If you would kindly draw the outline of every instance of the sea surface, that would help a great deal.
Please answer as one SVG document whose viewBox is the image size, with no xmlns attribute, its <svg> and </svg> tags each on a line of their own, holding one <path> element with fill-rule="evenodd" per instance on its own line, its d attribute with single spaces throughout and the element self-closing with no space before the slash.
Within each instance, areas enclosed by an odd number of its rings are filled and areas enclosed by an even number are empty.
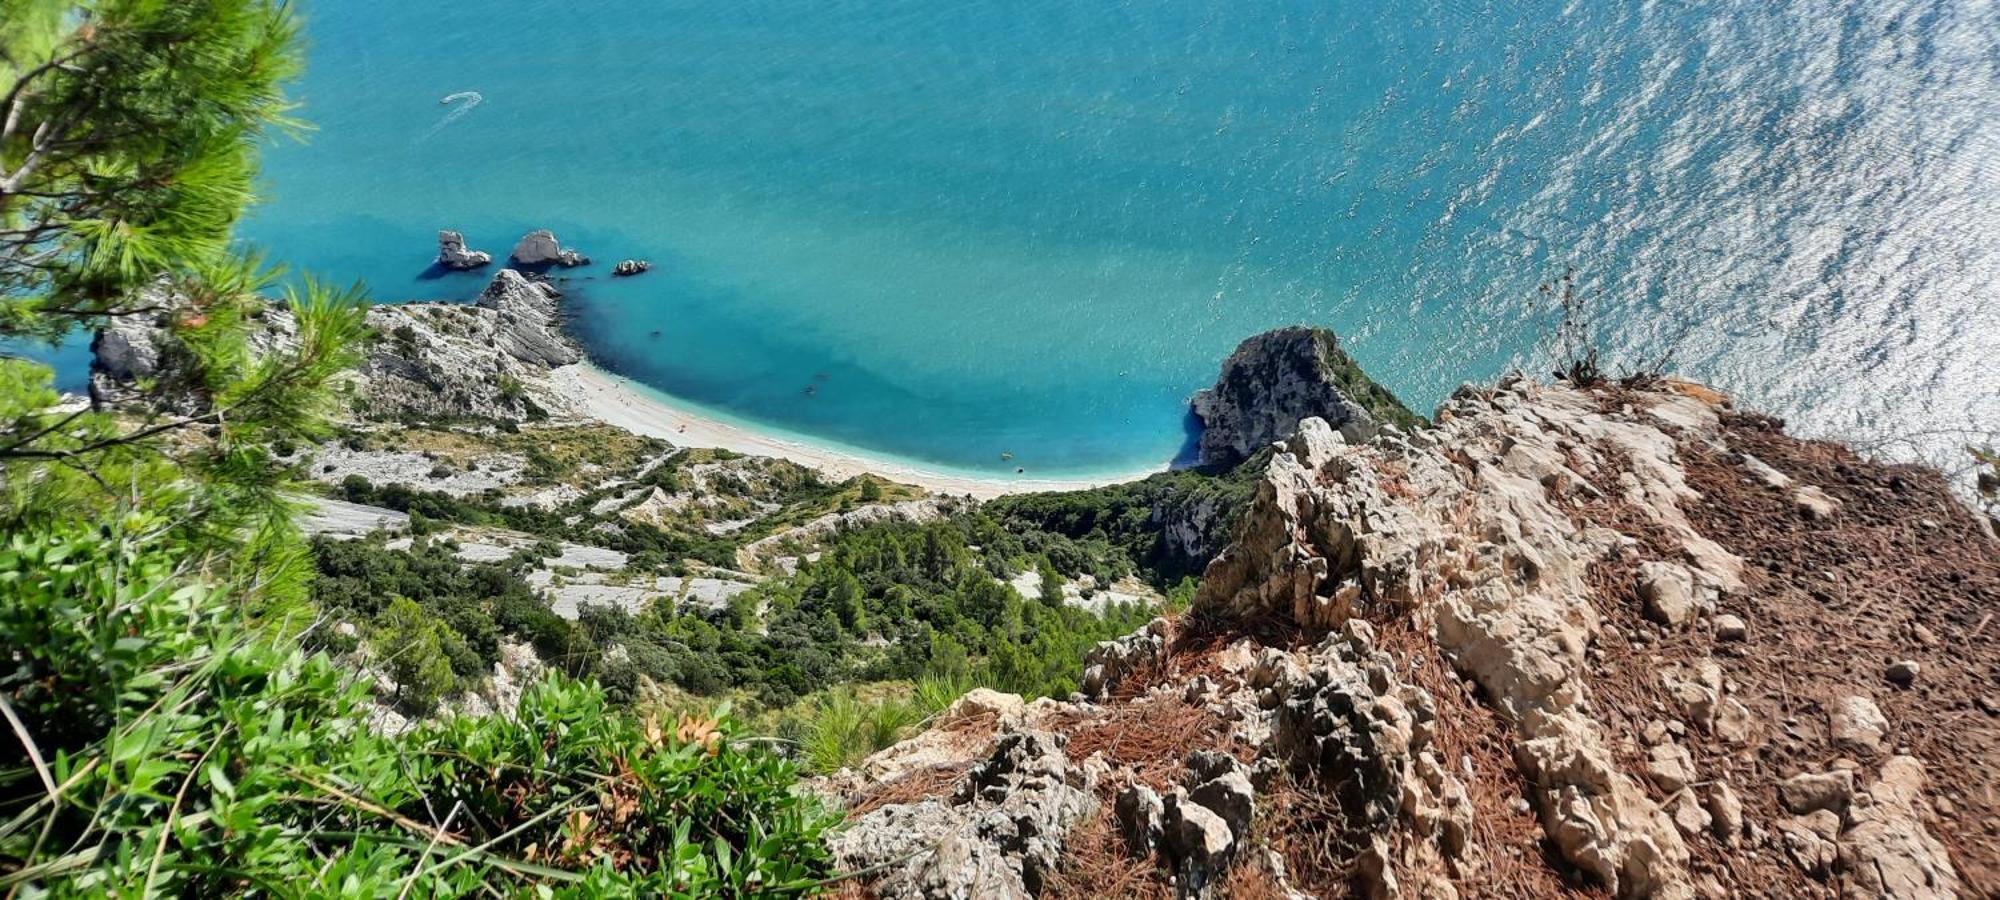
<svg viewBox="0 0 2000 900">
<path fill-rule="evenodd" d="M 741 421 L 949 469 L 1049 477 L 1126 471 L 1172 458 L 1187 440 L 1185 403 L 1242 337 L 1299 321 L 1333 327 L 1374 377 L 1426 412 L 1461 383 L 1551 366 L 1556 309 L 1537 287 L 1572 272 L 1612 366 L 1656 365 L 1721 386 L 1815 434 L 1844 436 L 1900 452 L 1943 453 L 2000 422 L 2000 8 L 1993 1 L 1417 3 L 1005 0 L 717 0 L 631 3 L 460 0 L 448 5 L 302 0 L 312 47 L 300 112 L 317 130 L 267 153 L 264 201 L 242 232 L 274 256 L 340 280 L 365 279 L 379 299 L 472 298 L 489 276 L 427 273 L 440 227 L 502 257 L 525 230 L 546 226 L 599 262 L 568 274 L 576 328 L 600 363 L 675 398 Z M 650 274 L 613 281 L 608 266 L 624 256 L 652 260 Z"/>
</svg>

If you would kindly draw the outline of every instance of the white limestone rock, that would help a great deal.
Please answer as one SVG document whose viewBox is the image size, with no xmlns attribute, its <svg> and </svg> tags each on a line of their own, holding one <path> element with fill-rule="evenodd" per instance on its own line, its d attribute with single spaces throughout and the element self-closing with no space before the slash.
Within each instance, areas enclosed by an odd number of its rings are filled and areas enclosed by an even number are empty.
<svg viewBox="0 0 2000 900">
<path fill-rule="evenodd" d="M 457 271 L 463 271 L 482 267 L 492 263 L 491 253 L 468 248 L 462 234 L 452 230 L 441 230 L 438 235 L 439 248 L 436 262 L 441 267 Z"/>
</svg>

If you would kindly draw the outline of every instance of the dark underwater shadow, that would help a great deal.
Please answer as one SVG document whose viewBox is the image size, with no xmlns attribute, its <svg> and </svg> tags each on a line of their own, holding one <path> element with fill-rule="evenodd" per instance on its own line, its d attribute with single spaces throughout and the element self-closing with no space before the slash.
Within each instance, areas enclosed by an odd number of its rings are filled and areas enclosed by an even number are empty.
<svg viewBox="0 0 2000 900">
<path fill-rule="evenodd" d="M 1203 422 L 1190 405 L 1184 411 L 1182 426 L 1184 434 L 1183 442 L 1168 465 L 1169 470 L 1181 470 L 1197 468 L 1199 457 L 1199 442 L 1204 429 Z"/>
</svg>

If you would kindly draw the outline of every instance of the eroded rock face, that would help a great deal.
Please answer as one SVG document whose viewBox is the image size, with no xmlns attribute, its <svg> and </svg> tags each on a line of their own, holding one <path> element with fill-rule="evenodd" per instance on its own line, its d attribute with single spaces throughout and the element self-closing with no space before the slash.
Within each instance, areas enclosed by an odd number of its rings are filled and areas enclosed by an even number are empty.
<svg viewBox="0 0 2000 900">
<path fill-rule="evenodd" d="M 511 270 L 502 270 L 488 285 L 475 303 L 416 303 L 372 306 L 366 321 L 375 334 L 353 376 L 356 411 L 365 416 L 391 418 L 410 416 L 516 420 L 572 414 L 579 403 L 548 383 L 551 369 L 582 361 L 582 349 L 561 330 L 561 296 L 552 286 Z M 200 409 L 206 401 L 197 389 L 173 390 L 184 353 L 166 326 L 180 305 L 169 297 L 159 297 L 164 313 L 115 319 L 93 342 L 92 393 L 97 404 L 115 406 L 141 400 L 182 413 Z M 248 338 L 253 354 L 296 347 L 298 324 L 288 307 L 274 302 L 254 314 L 260 326 Z M 143 380 L 169 387 L 142 394 L 133 387 Z"/>
<path fill-rule="evenodd" d="M 1616 535 L 1581 529 L 1557 501 L 1595 491 L 1619 490 L 1655 518 L 1657 527 L 1682 545 L 1684 563 L 1657 575 L 1676 589 L 1672 619 L 1685 624 L 1701 610 L 1700 593 L 1738 588 L 1742 563 L 1690 527 L 1678 504 L 1693 496 L 1674 457 L 1675 441 L 1688 429 L 1716 428 L 1715 414 L 1696 400 L 1669 394 L 1648 396 L 1649 408 L 1609 414 L 1582 390 L 1511 380 L 1489 390 L 1463 389 L 1440 410 L 1436 429 L 1408 435 L 1384 434 L 1363 447 L 1349 443 L 1328 423 L 1308 418 L 1270 461 L 1257 499 L 1239 527 L 1237 541 L 1211 564 L 1195 602 L 1246 616 L 1275 615 L 1312 627 L 1335 628 L 1352 619 L 1410 615 L 1430 624 L 1438 644 L 1509 718 L 1520 734 L 1515 756 L 1550 838 L 1569 861 L 1623 895 L 1685 896 L 1691 892 L 1686 845 L 1673 820 L 1616 761 L 1587 706 L 1583 653 L 1601 625 L 1587 576 L 1589 565 L 1617 544 Z M 1661 761 L 1661 778 L 1684 784 L 1699 778 L 1680 757 Z M 1705 695 L 1707 721 L 1720 697 Z"/>
<path fill-rule="evenodd" d="M 1295 883 L 1278 844 L 1260 845 L 1260 820 L 1301 790 L 1315 792 L 1312 823 L 1331 826 L 1332 847 L 1359 896 L 1449 897 L 1513 886 L 1480 880 L 1517 846 L 1477 847 L 1490 815 L 1537 823 L 1564 876 L 1581 874 L 1621 897 L 1727 896 L 1730 889 L 1791 895 L 1818 881 L 1850 897 L 1948 897 L 1966 889 L 1925 822 L 1947 809 L 1944 798 L 1926 801 L 1916 760 L 1892 757 L 1893 731 L 1873 701 L 1843 693 L 1824 699 L 1829 745 L 1847 757 L 1776 768 L 1743 764 L 1776 733 L 1795 734 L 1812 723 L 1772 716 L 1736 661 L 1782 627 L 1777 608 L 1746 592 L 1745 563 L 1695 527 L 1716 528 L 1713 496 L 1743 475 L 1716 469 L 1743 432 L 1725 426 L 1715 395 L 1684 385 L 1587 389 L 1510 379 L 1493 388 L 1463 389 L 1441 409 L 1437 426 L 1352 444 L 1323 419 L 1307 418 L 1271 454 L 1232 542 L 1209 566 L 1189 614 L 1101 644 L 1087 656 L 1081 699 L 1038 721 L 1025 714 L 1016 729 L 1087 727 L 1094 747 L 1163 708 L 1210 722 L 1167 758 L 1091 756 L 1120 845 L 1157 863 L 1159 882 L 1184 896 L 1223 896 L 1249 866 L 1277 896 L 1326 878 L 1305 862 Z M 1457 676 L 1477 686 L 1440 714 L 1430 689 Z M 1460 704 L 1471 701 L 1498 712 L 1473 736 Z M 1472 797 L 1509 796 L 1518 784 L 1523 803 L 1474 810 Z M 1750 872 L 1692 862 L 1695 844 Z M 1477 757 L 1465 748 L 1497 737 L 1507 752 Z"/>
<path fill-rule="evenodd" d="M 526 234 L 516 244 L 510 255 L 511 260 L 518 265 L 529 267 L 557 266 L 567 268 L 590 264 L 590 259 L 574 249 L 563 248 L 551 230 L 541 229 Z"/>
<path fill-rule="evenodd" d="M 964 776 L 949 796 L 886 806 L 856 820 L 830 843 L 839 864 L 850 872 L 909 857 L 907 864 L 891 868 L 873 887 L 876 896 L 887 898 L 1021 898 L 1037 896 L 1058 864 L 1071 828 L 1096 809 L 1093 775 L 1071 763 L 1063 749 L 1062 737 L 1032 729 L 1003 733 L 991 755 Z"/>
<path fill-rule="evenodd" d="M 1405 425 L 1417 419 L 1390 393 L 1367 378 L 1341 348 L 1336 335 L 1324 329 L 1293 326 L 1256 335 L 1243 342 L 1226 360 L 1217 383 L 1195 395 L 1191 406 L 1204 425 L 1198 448 L 1200 465 L 1232 465 L 1293 434 L 1301 420 L 1317 416 L 1353 443 L 1372 439 L 1385 420 Z"/>
<path fill-rule="evenodd" d="M 459 232 L 450 230 L 440 230 L 438 237 L 439 248 L 436 263 L 447 269 L 463 271 L 482 267 L 491 263 L 492 258 L 490 253 L 467 248 L 463 235 Z"/>
<path fill-rule="evenodd" d="M 1144 628 L 1121 638 L 1101 642 L 1086 654 L 1080 690 L 1088 698 L 1099 699 L 1109 696 L 1128 680 L 1160 666 L 1165 657 L 1172 632 L 1170 623 L 1165 618 L 1155 618 Z"/>
</svg>

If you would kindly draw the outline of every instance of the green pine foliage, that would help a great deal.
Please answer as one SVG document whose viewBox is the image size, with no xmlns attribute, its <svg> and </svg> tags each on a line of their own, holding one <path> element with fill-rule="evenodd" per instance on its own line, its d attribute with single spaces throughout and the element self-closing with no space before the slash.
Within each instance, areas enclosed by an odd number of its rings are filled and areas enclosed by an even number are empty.
<svg viewBox="0 0 2000 900">
<path fill-rule="evenodd" d="M 512 717 L 454 718 L 391 737 L 369 730 L 370 693 L 322 655 L 311 656 L 240 623 L 232 594 L 255 586 L 217 582 L 184 571 L 188 548 L 156 517 L 134 514 L 110 528 L 74 523 L 12 535 L 0 553 L 0 644 L 18 649 L 0 687 L 14 735 L 0 766 L 0 888 L 65 895 L 214 897 L 255 891 L 280 896 L 519 895 L 541 887 L 563 896 L 633 895 L 722 896 L 808 888 L 829 869 L 822 837 L 836 819 L 793 789 L 794 771 L 759 745 L 741 743 L 729 722 L 658 726 L 613 712 L 598 689 L 556 676 L 529 690 Z"/>
<path fill-rule="evenodd" d="M 775 579 L 735 598 L 726 609 L 674 608 L 670 603 L 631 617 L 611 608 L 591 611 L 579 625 L 594 646 L 622 648 L 617 661 L 605 661 L 597 674 L 614 693 L 637 690 L 643 679 L 699 695 L 746 693 L 763 708 L 782 708 L 833 684 L 939 678 L 1033 696 L 1066 695 L 1075 689 L 1084 653 L 1097 642 L 1130 633 L 1151 618 L 1152 610 L 1134 605 L 1116 605 L 1101 615 L 1062 603 L 1022 597 L 1002 579 L 1013 569 L 1035 566 L 1042 555 L 1029 549 L 1067 546 L 1085 568 L 1117 569 L 1123 561 L 1093 558 L 1053 535 L 1013 535 L 979 512 L 970 512 L 940 522 L 879 524 L 844 533 L 794 577 Z"/>
<path fill-rule="evenodd" d="M 0 5 L 0 340 L 53 339 L 135 316 L 156 327 L 171 380 L 140 385 L 145 396 L 125 411 L 60 406 L 48 368 L 0 355 L 0 818 L 0 891 L 9 896 L 736 896 L 814 892 L 830 869 L 823 837 L 837 819 L 797 790 L 794 768 L 726 720 L 694 718 L 667 726 L 620 711 L 597 685 L 556 674 L 528 689 L 512 715 L 425 721 L 394 736 L 371 726 L 381 711 L 368 680 L 329 661 L 333 612 L 369 609 L 365 635 L 408 706 L 423 707 L 481 672 L 502 629 L 561 650 L 575 635 L 505 569 L 446 575 L 419 554 L 395 560 L 364 547 L 323 583 L 339 611 L 308 604 L 316 557 L 297 531 L 292 449 L 329 437 L 342 379 L 365 340 L 362 296 L 305 279 L 278 306 L 267 301 L 275 271 L 231 252 L 231 229 L 251 197 L 258 143 L 288 123 L 283 85 L 300 65 L 291 8 L 274 0 L 14 0 Z M 270 315 L 295 318 L 294 342 L 253 351 L 251 327 Z"/>
</svg>

